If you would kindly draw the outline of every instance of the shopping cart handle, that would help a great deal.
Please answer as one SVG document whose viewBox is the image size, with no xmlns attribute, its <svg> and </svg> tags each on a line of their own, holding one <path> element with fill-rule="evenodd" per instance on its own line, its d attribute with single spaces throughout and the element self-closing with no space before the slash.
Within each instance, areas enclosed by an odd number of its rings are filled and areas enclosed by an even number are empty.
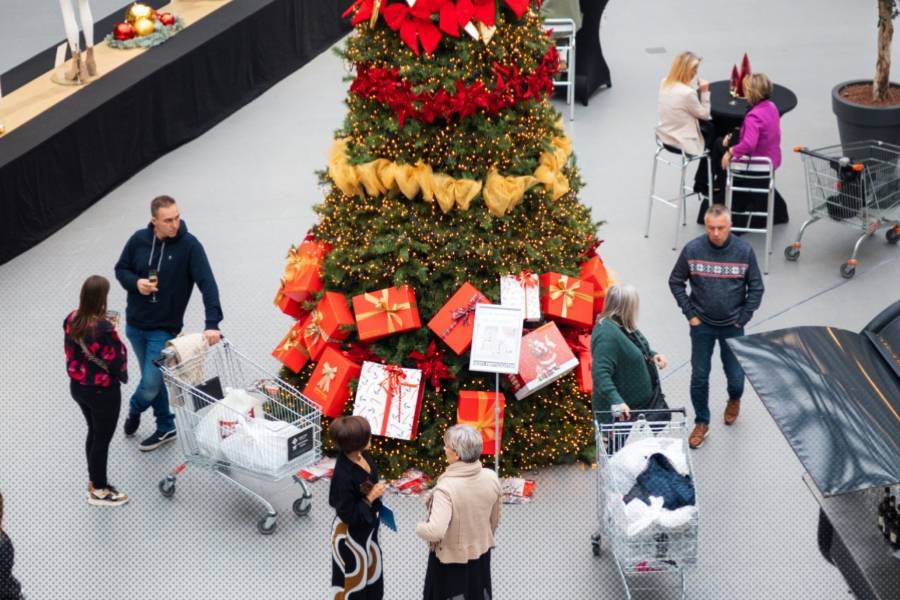
<svg viewBox="0 0 900 600">
<path fill-rule="evenodd" d="M 685 417 L 686 417 L 686 410 L 683 406 L 677 408 L 655 409 L 631 409 L 630 412 L 634 415 L 651 415 L 664 413 L 669 414 L 673 414 L 678 413 Z M 619 411 L 607 411 L 599 410 L 594 412 L 595 418 L 599 418 L 600 415 L 610 415 L 614 417 L 618 416 L 622 413 Z"/>
<path fill-rule="evenodd" d="M 175 348 L 169 347 L 165 347 L 161 352 L 159 357 L 151 362 L 158 368 L 163 367 L 165 363 L 176 356 Z"/>
</svg>

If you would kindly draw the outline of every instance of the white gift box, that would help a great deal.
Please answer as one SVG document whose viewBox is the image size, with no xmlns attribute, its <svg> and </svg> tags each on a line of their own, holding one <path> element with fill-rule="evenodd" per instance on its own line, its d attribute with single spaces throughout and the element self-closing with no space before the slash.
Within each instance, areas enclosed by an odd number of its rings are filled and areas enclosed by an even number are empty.
<svg viewBox="0 0 900 600">
<path fill-rule="evenodd" d="M 521 308 L 524 320 L 532 322 L 541 320 L 539 279 L 537 274 L 523 274 L 521 275 L 506 275 L 501 277 L 501 305 Z"/>
<path fill-rule="evenodd" d="M 365 361 L 362 366 L 362 370 L 358 381 L 352 414 L 362 416 L 369 421 L 373 434 L 397 439 L 412 440 L 416 438 L 421 405 L 422 389 L 421 382 L 422 374 L 421 370 L 404 368 Z"/>
</svg>

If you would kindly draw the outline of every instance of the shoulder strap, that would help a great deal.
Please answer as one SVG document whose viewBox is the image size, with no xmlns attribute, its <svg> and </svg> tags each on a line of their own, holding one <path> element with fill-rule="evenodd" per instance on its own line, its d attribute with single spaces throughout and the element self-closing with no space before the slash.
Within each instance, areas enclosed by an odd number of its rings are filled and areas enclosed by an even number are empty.
<svg viewBox="0 0 900 600">
<path fill-rule="evenodd" d="M 102 360 L 95 356 L 87 347 L 82 338 L 78 342 L 83 352 L 90 362 L 91 362 L 109 374 L 109 368 L 105 361 Z"/>
</svg>

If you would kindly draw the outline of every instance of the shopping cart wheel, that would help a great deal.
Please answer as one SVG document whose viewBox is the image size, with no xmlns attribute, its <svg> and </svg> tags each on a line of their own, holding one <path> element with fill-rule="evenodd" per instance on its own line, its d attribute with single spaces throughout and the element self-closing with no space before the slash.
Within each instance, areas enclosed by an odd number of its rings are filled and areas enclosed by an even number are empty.
<svg viewBox="0 0 900 600">
<path fill-rule="evenodd" d="M 175 491 L 175 480 L 167 477 L 160 481 L 158 485 L 158 488 L 162 496 L 166 498 L 170 498 L 174 495 Z"/>
<path fill-rule="evenodd" d="M 302 497 L 295 500 L 292 505 L 293 511 L 297 516 L 303 517 L 308 515 L 311 509 L 311 495 L 307 495 Z"/>
<path fill-rule="evenodd" d="M 886 240 L 889 244 L 896 245 L 900 239 L 900 230 L 896 226 L 887 230 L 885 236 Z"/>
<path fill-rule="evenodd" d="M 792 245 L 790 245 L 785 248 L 784 252 L 785 258 L 789 261 L 797 261 L 799 257 L 800 253 L 800 249 Z"/>
<path fill-rule="evenodd" d="M 277 519 L 276 515 L 267 515 L 258 520 L 258 530 L 261 534 L 266 535 L 272 534 L 276 528 L 277 523 Z"/>
<path fill-rule="evenodd" d="M 851 279 L 855 274 L 856 266 L 848 263 L 841 264 L 840 270 L 841 276 L 846 279 Z"/>
<path fill-rule="evenodd" d="M 602 539 L 600 534 L 596 534 L 591 536 L 592 550 L 593 556 L 598 557 L 601 555 L 601 543 Z"/>
</svg>

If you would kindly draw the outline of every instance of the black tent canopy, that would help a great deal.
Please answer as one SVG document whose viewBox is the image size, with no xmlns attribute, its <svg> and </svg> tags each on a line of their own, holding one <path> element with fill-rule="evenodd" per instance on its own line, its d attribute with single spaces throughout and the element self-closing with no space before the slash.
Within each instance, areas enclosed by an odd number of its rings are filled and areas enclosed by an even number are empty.
<svg viewBox="0 0 900 600">
<path fill-rule="evenodd" d="M 827 496 L 900 483 L 900 300 L 880 314 L 860 333 L 829 327 L 794 327 L 728 340 L 751 384 L 822 494 Z"/>
</svg>

